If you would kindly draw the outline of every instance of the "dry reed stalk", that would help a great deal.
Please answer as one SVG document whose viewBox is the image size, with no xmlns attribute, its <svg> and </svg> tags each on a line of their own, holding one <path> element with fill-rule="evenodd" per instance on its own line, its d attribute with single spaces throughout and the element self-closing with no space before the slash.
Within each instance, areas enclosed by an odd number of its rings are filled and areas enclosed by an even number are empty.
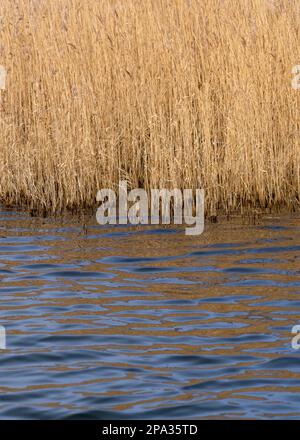
<svg viewBox="0 0 300 440">
<path fill-rule="evenodd" d="M 105 187 L 115 188 L 119 180 L 126 178 L 133 187 L 142 186 L 147 189 L 156 187 L 205 188 L 207 212 L 242 210 L 250 207 L 295 209 L 299 207 L 300 181 L 300 147 L 298 107 L 300 95 L 291 88 L 291 67 L 300 63 L 300 10 L 298 0 L 208 0 L 84 0 L 0 0 L 0 62 L 8 71 L 6 91 L 1 93 L 0 130 L 0 197 L 3 202 L 51 212 L 94 206 L 97 189 Z"/>
</svg>

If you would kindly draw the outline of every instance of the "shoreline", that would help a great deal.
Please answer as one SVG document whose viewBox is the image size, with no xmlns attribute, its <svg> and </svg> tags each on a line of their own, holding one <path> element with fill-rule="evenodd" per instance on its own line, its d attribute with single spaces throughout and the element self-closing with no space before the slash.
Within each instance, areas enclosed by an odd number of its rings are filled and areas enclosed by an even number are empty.
<svg viewBox="0 0 300 440">
<path fill-rule="evenodd" d="M 242 213 L 237 211 L 229 213 L 219 210 L 215 216 L 205 215 L 205 224 L 218 224 L 222 225 L 228 223 L 242 222 L 242 225 L 254 225 L 264 221 L 272 220 L 276 219 L 282 221 L 300 216 L 300 208 L 292 211 L 285 207 L 276 209 L 261 209 L 255 208 L 246 210 Z M 96 223 L 97 203 L 94 207 L 84 208 L 66 209 L 60 212 L 42 211 L 35 209 L 34 210 L 22 205 L 6 205 L 0 202 L 0 211 L 5 211 L 22 213 L 33 219 L 42 219 L 54 221 L 72 223 L 70 222 Z M 172 224 L 173 216 L 171 216 L 171 224 L 164 224 L 160 223 L 151 225 L 150 223 L 145 225 L 141 224 L 133 225 L 129 223 L 126 225 L 119 224 L 113 225 L 107 224 L 98 226 L 105 228 L 115 227 L 136 228 L 147 228 L 172 227 L 183 228 L 185 224 L 181 225 Z"/>
</svg>

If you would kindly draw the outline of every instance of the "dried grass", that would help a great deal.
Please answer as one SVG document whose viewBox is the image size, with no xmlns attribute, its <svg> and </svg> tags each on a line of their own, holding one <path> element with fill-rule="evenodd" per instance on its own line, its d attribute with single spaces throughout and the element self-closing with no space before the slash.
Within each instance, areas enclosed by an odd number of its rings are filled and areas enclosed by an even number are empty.
<svg viewBox="0 0 300 440">
<path fill-rule="evenodd" d="M 207 212 L 242 210 L 251 207 L 268 208 L 285 207 L 292 210 L 299 207 L 300 179 L 299 93 L 291 88 L 291 68 L 300 62 L 300 10 L 298 0 L 208 0 L 13 0 L 0 0 L 0 63 L 8 70 L 6 90 L 0 92 L 0 199 L 8 205 L 15 204 L 50 212 L 94 206 L 97 189 L 106 187 L 115 188 L 120 179 L 128 179 L 132 187 L 154 188 L 158 187 L 205 188 Z"/>
</svg>

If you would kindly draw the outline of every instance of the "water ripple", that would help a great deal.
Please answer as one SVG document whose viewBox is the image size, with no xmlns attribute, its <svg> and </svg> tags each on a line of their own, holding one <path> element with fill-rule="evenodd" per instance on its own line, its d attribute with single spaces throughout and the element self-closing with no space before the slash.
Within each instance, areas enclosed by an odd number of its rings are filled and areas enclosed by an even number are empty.
<svg viewBox="0 0 300 440">
<path fill-rule="evenodd" d="M 0 418 L 96 419 L 141 418 L 299 418 L 300 353 L 291 348 L 291 328 L 298 323 L 300 283 L 300 229 L 298 218 L 266 219 L 259 225 L 242 225 L 235 221 L 207 226 L 202 236 L 192 238 L 184 235 L 184 229 L 167 228 L 100 227 L 91 219 L 84 230 L 79 221 L 30 218 L 24 213 L 1 210 L 0 215 L 1 224 L 0 245 L 0 324 L 7 328 L 7 350 L 0 352 Z"/>
</svg>

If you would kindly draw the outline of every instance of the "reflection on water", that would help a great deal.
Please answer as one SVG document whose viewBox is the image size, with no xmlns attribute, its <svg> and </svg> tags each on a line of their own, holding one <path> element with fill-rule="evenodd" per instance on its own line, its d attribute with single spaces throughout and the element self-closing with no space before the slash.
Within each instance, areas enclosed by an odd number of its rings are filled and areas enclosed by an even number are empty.
<svg viewBox="0 0 300 440">
<path fill-rule="evenodd" d="M 168 228 L 101 227 L 92 222 L 85 228 L 73 222 L 31 218 L 25 214 L 1 210 L 0 215 L 0 324 L 7 328 L 7 351 L 0 351 L 0 418 L 185 418 L 300 418 L 300 353 L 291 348 L 291 328 L 299 322 L 300 290 L 300 218 L 266 218 L 257 225 L 244 225 L 239 221 L 208 225 L 202 235 L 194 237 L 185 236 L 183 230 Z"/>
</svg>

